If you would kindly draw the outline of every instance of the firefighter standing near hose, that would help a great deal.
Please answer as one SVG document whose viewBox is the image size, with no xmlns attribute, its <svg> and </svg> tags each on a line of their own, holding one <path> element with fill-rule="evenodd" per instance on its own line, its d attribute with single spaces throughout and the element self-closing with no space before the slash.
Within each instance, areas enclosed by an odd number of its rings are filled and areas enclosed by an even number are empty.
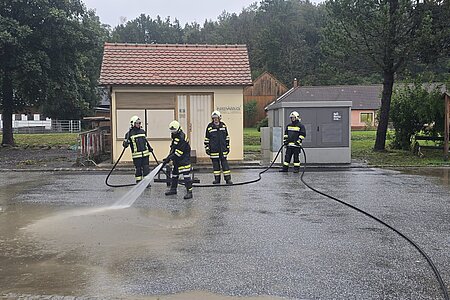
<svg viewBox="0 0 450 300">
<path fill-rule="evenodd" d="M 221 113 L 218 111 L 214 111 L 211 116 L 212 118 L 212 122 L 208 124 L 206 131 L 204 143 L 206 152 L 210 157 L 212 161 L 213 166 L 214 178 L 213 184 L 220 184 L 221 178 L 221 168 L 223 173 L 226 184 L 232 185 L 231 176 L 231 172 L 228 164 L 227 157 L 229 153 L 230 149 L 229 143 L 230 143 L 227 127 L 221 120 Z"/>
<path fill-rule="evenodd" d="M 140 182 L 145 176 L 149 174 L 150 170 L 149 163 L 149 157 L 151 152 L 153 152 L 153 148 L 152 148 L 147 140 L 146 133 L 141 127 L 141 119 L 137 116 L 133 116 L 130 120 L 130 129 L 126 134 L 123 143 L 123 147 L 127 148 L 130 144 L 131 148 L 133 162 L 136 170 L 135 173 L 135 177 L 136 183 Z"/>
<path fill-rule="evenodd" d="M 286 148 L 285 160 L 284 161 L 283 166 L 280 172 L 288 172 L 289 165 L 291 160 L 292 156 L 294 156 L 294 173 L 299 173 L 300 163 L 299 156 L 300 152 L 300 148 L 302 144 L 302 140 L 306 137 L 306 132 L 305 127 L 302 123 L 298 112 L 294 111 L 289 115 L 291 123 L 287 125 L 285 130 L 284 137 L 284 145 Z"/>
<path fill-rule="evenodd" d="M 169 129 L 171 133 L 172 142 L 171 142 L 169 155 L 162 161 L 166 164 L 173 160 L 173 169 L 171 181 L 171 185 L 169 190 L 165 192 L 165 195 L 173 195 L 177 194 L 177 188 L 180 174 L 183 178 L 186 189 L 186 193 L 183 199 L 190 199 L 193 197 L 192 190 L 192 180 L 190 176 L 191 167 L 190 156 L 191 148 L 188 139 L 182 129 L 178 121 L 174 120 L 169 125 Z"/>
</svg>

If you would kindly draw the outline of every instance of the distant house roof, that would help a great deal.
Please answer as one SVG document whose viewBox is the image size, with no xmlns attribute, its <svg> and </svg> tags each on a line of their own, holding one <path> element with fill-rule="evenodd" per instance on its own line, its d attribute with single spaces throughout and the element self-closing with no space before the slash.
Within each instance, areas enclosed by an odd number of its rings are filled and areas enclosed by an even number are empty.
<svg viewBox="0 0 450 300">
<path fill-rule="evenodd" d="M 247 49 L 245 45 L 200 45 L 166 44 L 125 44 L 105 43 L 100 79 L 100 85 L 141 85 L 164 86 L 244 86 L 252 84 L 250 68 Z"/>
<path fill-rule="evenodd" d="M 381 102 L 382 85 L 369 85 L 365 86 L 361 85 L 350 85 L 346 86 L 299 86 L 291 89 L 265 108 L 268 109 L 273 105 L 280 102 L 290 102 L 313 101 L 352 101 L 352 109 L 359 109 L 363 110 L 367 109 L 374 110 L 379 109 Z"/>
</svg>

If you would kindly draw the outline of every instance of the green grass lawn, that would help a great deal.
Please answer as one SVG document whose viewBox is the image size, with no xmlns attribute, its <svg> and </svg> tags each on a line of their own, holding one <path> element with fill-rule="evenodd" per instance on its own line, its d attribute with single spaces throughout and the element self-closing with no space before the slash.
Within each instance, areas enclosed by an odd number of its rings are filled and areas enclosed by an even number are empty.
<svg viewBox="0 0 450 300">
<path fill-rule="evenodd" d="M 62 146 L 66 147 L 78 144 L 78 133 L 50 133 L 48 134 L 14 134 L 14 139 L 17 147 L 45 147 Z M 2 138 L 2 134 L 0 134 L 0 141 Z"/>
<path fill-rule="evenodd" d="M 244 152 L 260 152 L 261 150 L 260 132 L 255 128 L 244 128 Z"/>
<path fill-rule="evenodd" d="M 386 145 L 386 151 L 382 152 L 378 152 L 373 150 L 376 135 L 376 131 L 352 131 L 352 159 L 366 162 L 370 165 L 385 166 L 449 166 L 450 163 L 443 160 L 443 150 L 422 149 L 423 157 L 419 157 L 411 152 L 403 150 L 390 149 L 390 145 L 393 137 L 393 132 L 389 131 L 387 136 Z M 430 142 L 424 141 L 420 141 L 420 145 L 430 144 Z"/>
<path fill-rule="evenodd" d="M 393 131 L 388 132 L 386 143 L 386 151 L 382 152 L 378 152 L 373 150 L 376 135 L 376 131 L 352 131 L 351 144 L 352 142 L 352 159 L 365 162 L 370 165 L 383 166 L 449 166 L 450 163 L 443 160 L 443 150 L 422 149 L 423 157 L 419 157 L 413 154 L 409 151 L 402 150 L 390 149 L 390 145 L 393 137 Z M 254 128 L 244 128 L 244 152 L 260 152 L 260 133 Z M 420 141 L 420 145 L 429 145 L 434 142 L 424 141 Z"/>
</svg>

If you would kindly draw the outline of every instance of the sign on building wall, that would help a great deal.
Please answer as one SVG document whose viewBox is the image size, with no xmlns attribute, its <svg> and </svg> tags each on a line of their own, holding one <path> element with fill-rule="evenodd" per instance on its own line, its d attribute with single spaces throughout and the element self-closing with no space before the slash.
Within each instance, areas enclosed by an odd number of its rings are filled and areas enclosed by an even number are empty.
<svg viewBox="0 0 450 300">
<path fill-rule="evenodd" d="M 342 115 L 338 112 L 333 112 L 333 121 L 340 121 L 342 117 Z"/>
<path fill-rule="evenodd" d="M 234 106 L 226 105 L 228 106 L 217 106 L 216 109 L 217 110 L 223 115 L 226 114 L 242 114 L 242 105 L 238 105 Z"/>
</svg>

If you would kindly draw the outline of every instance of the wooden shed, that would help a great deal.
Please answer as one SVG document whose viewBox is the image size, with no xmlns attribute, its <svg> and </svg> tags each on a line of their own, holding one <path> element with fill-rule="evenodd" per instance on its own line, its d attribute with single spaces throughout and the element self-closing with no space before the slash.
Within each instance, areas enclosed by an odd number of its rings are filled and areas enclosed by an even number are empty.
<svg viewBox="0 0 450 300">
<path fill-rule="evenodd" d="M 288 88 L 271 74 L 269 72 L 265 72 L 253 81 L 253 85 L 245 88 L 244 90 L 244 111 L 246 105 L 246 104 L 256 100 L 256 113 L 254 117 L 250 119 L 246 117 L 246 113 L 244 112 L 244 127 L 253 127 L 259 121 L 266 117 L 265 107 L 276 99 L 280 96 L 287 92 Z"/>
</svg>

